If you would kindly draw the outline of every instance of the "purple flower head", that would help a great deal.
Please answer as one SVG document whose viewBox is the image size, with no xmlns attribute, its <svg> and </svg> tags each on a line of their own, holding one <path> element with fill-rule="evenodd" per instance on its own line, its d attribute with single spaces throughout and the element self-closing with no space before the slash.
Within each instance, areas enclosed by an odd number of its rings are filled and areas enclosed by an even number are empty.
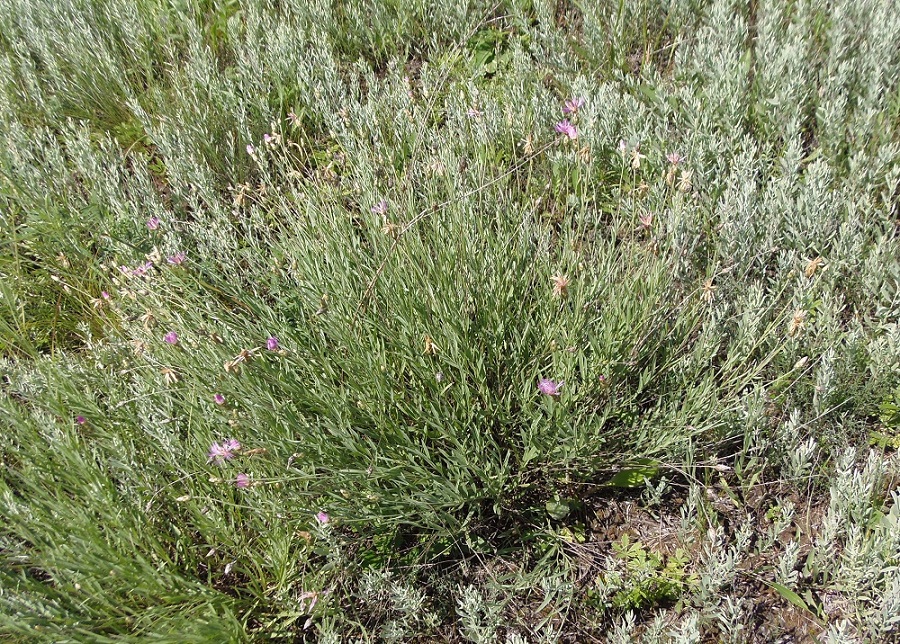
<svg viewBox="0 0 900 644">
<path fill-rule="evenodd" d="M 167 258 L 168 263 L 172 264 L 177 266 L 183 264 L 186 258 L 186 254 L 184 251 L 180 251 Z"/>
<path fill-rule="evenodd" d="M 275 351 L 279 349 L 280 345 L 277 337 L 273 336 L 267 339 L 266 343 L 267 349 L 271 351 Z"/>
<path fill-rule="evenodd" d="M 244 473 L 239 473 L 236 477 L 234 483 L 236 487 L 241 488 L 246 488 L 250 487 L 250 478 L 248 474 Z"/>
<path fill-rule="evenodd" d="M 121 274 L 127 274 L 131 273 L 131 269 L 124 265 L 121 265 L 117 267 Z"/>
<path fill-rule="evenodd" d="M 173 331 L 169 331 L 171 332 L 166 333 L 163 339 L 167 343 L 173 345 L 177 344 L 179 339 L 177 333 Z"/>
<path fill-rule="evenodd" d="M 564 104 L 563 113 L 567 115 L 577 113 L 583 105 L 584 107 L 585 101 L 583 98 L 577 97 L 578 98 L 567 99 Z"/>
<path fill-rule="evenodd" d="M 371 208 L 371 211 L 375 214 L 379 214 L 383 215 L 387 213 L 388 208 L 388 204 L 386 200 L 382 199 Z"/>
<path fill-rule="evenodd" d="M 538 382 L 538 390 L 543 394 L 550 396 L 559 396 L 559 390 L 564 385 L 564 381 L 558 383 L 550 379 L 542 378 Z"/>
<path fill-rule="evenodd" d="M 108 292 L 104 291 L 102 291 L 101 294 L 101 298 L 104 300 L 110 300 L 111 298 L 110 294 Z"/>
<path fill-rule="evenodd" d="M 217 464 L 221 464 L 234 457 L 234 452 L 240 450 L 240 443 L 233 439 L 229 439 L 220 444 L 217 442 L 212 442 L 208 455 L 208 462 L 214 462 Z"/>
<path fill-rule="evenodd" d="M 568 137 L 569 139 L 574 140 L 578 138 L 578 133 L 576 129 L 566 118 L 555 125 L 555 131 Z"/>
<path fill-rule="evenodd" d="M 133 276 L 144 276 L 153 266 L 153 261 L 148 261 L 141 265 L 130 271 Z"/>
<path fill-rule="evenodd" d="M 80 425 L 84 425 L 87 422 L 85 417 L 80 415 L 75 418 L 75 422 Z"/>
<path fill-rule="evenodd" d="M 158 230 L 160 223 L 160 219 L 154 216 L 147 220 L 146 224 L 149 230 Z"/>
<path fill-rule="evenodd" d="M 218 393 L 214 395 L 213 399 L 216 405 L 221 405 L 225 404 L 225 397 L 221 394 Z"/>
<path fill-rule="evenodd" d="M 323 525 L 330 523 L 330 518 L 328 514 L 323 511 L 319 511 L 315 516 L 316 520 Z"/>
</svg>

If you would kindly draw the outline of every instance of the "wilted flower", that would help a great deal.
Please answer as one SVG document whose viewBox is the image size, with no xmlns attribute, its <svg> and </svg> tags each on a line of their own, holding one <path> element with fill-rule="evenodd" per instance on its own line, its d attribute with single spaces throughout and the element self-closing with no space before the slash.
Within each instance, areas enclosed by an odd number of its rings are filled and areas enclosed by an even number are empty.
<svg viewBox="0 0 900 644">
<path fill-rule="evenodd" d="M 172 264 L 177 266 L 183 264 L 186 258 L 186 254 L 184 251 L 180 251 L 167 258 L 168 263 Z"/>
<path fill-rule="evenodd" d="M 642 227 L 648 230 L 652 225 L 654 217 L 653 213 L 644 213 L 639 215 L 639 220 Z"/>
<path fill-rule="evenodd" d="M 371 208 L 371 213 L 383 215 L 387 212 L 388 208 L 388 204 L 386 200 L 382 199 Z"/>
<path fill-rule="evenodd" d="M 161 370 L 161 372 L 164 376 L 164 380 L 167 385 L 176 384 L 180 379 L 178 373 L 170 368 L 166 367 Z"/>
<path fill-rule="evenodd" d="M 438 352 L 438 348 L 434 341 L 429 335 L 425 335 L 424 340 L 424 353 L 427 355 L 436 355 Z"/>
<path fill-rule="evenodd" d="M 177 344 L 179 340 L 177 333 L 173 331 L 169 331 L 171 332 L 166 333 L 163 339 L 167 343 L 173 345 Z"/>
<path fill-rule="evenodd" d="M 85 417 L 80 415 L 75 418 L 75 422 L 80 425 L 84 425 L 87 422 Z"/>
<path fill-rule="evenodd" d="M 558 274 L 551 277 L 551 280 L 553 284 L 553 295 L 556 297 L 566 297 L 568 287 L 570 282 L 567 276 L 562 274 Z"/>
<path fill-rule="evenodd" d="M 444 376 L 442 372 L 437 372 L 435 375 L 435 380 L 439 383 L 443 381 Z"/>
<path fill-rule="evenodd" d="M 701 290 L 701 298 L 706 302 L 711 304 L 715 297 L 715 291 L 717 287 L 713 283 L 713 278 L 708 278 L 703 284 Z"/>
<path fill-rule="evenodd" d="M 236 487 L 241 488 L 248 488 L 251 482 L 248 474 L 244 473 L 239 473 L 236 477 L 234 483 Z"/>
<path fill-rule="evenodd" d="M 636 146 L 631 153 L 631 167 L 636 170 L 639 169 L 641 160 L 647 157 L 640 153 L 640 147 Z"/>
<path fill-rule="evenodd" d="M 627 150 L 627 143 L 624 139 L 620 139 L 617 148 L 620 154 L 624 156 Z"/>
<path fill-rule="evenodd" d="M 275 351 L 279 349 L 279 342 L 277 337 L 272 336 L 268 338 L 266 343 L 267 349 L 271 351 Z"/>
<path fill-rule="evenodd" d="M 160 219 L 154 216 L 147 220 L 146 224 L 149 230 L 155 230 L 159 228 L 160 223 Z"/>
<path fill-rule="evenodd" d="M 213 462 L 220 464 L 234 457 L 234 452 L 240 450 L 240 443 L 233 439 L 229 439 L 220 444 L 217 442 L 212 442 L 208 455 L 208 462 Z"/>
<path fill-rule="evenodd" d="M 688 170 L 681 170 L 678 186 L 678 189 L 682 192 L 686 193 L 690 191 L 692 187 L 692 171 Z"/>
<path fill-rule="evenodd" d="M 811 278 L 817 271 L 824 261 L 821 257 L 817 257 L 809 261 L 804 271 L 804 273 L 807 278 Z"/>
<path fill-rule="evenodd" d="M 794 312 L 789 325 L 788 334 L 791 337 L 797 335 L 799 331 L 803 330 L 805 327 L 805 322 L 807 315 L 807 311 L 799 309 Z"/>
<path fill-rule="evenodd" d="M 482 116 L 482 112 L 475 107 L 473 107 L 467 110 L 467 116 L 474 119 L 479 117 Z"/>
<path fill-rule="evenodd" d="M 671 152 L 666 155 L 666 159 L 673 165 L 677 165 L 684 161 L 684 157 L 677 152 Z"/>
<path fill-rule="evenodd" d="M 574 140 L 578 138 L 578 133 L 576 128 L 566 118 L 555 125 L 555 131 L 566 136 L 571 140 Z"/>
<path fill-rule="evenodd" d="M 567 99 L 564 104 L 563 111 L 564 114 L 574 114 L 578 112 L 580 108 L 584 106 L 585 100 L 581 97 L 577 98 Z"/>
<path fill-rule="evenodd" d="M 558 383 L 550 379 L 542 378 L 538 382 L 538 388 L 541 393 L 550 396 L 559 396 L 559 389 L 564 385 L 564 381 Z"/>
<path fill-rule="evenodd" d="M 297 125 L 299 121 L 299 117 L 298 116 L 295 112 L 291 111 L 289 111 L 287 116 L 288 120 L 293 126 Z"/>
<path fill-rule="evenodd" d="M 221 405 L 225 404 L 225 397 L 221 394 L 218 393 L 214 395 L 213 399 L 216 405 Z"/>
<path fill-rule="evenodd" d="M 330 518 L 328 514 L 323 511 L 319 511 L 315 516 L 316 520 L 321 524 L 327 524 L 330 522 Z"/>
</svg>

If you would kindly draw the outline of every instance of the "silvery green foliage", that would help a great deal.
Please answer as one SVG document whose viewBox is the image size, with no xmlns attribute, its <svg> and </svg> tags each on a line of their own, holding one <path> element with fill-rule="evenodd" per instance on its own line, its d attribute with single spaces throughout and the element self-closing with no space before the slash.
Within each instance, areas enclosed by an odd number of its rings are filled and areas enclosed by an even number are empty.
<svg viewBox="0 0 900 644">
<path fill-rule="evenodd" d="M 503 604 L 494 598 L 487 598 L 477 587 L 470 585 L 458 589 L 456 600 L 456 610 L 460 626 L 460 630 L 467 640 L 476 644 L 489 644 L 498 641 L 499 635 L 498 630 L 501 625 Z"/>
</svg>

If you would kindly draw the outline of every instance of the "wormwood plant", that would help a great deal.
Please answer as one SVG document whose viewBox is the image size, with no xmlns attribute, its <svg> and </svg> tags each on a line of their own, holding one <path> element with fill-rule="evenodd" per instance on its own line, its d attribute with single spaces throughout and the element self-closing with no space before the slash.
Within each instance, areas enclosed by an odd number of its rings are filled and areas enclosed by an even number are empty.
<svg viewBox="0 0 900 644">
<path fill-rule="evenodd" d="M 599 637 L 653 641 L 774 641 L 781 637 L 891 639 L 897 629 L 895 425 L 891 412 L 900 370 L 900 244 L 897 233 L 900 180 L 900 24 L 894 0 L 735 3 L 727 0 L 599 3 L 138 1 L 0 0 L 0 513 L 0 634 L 14 641 L 408 641 L 417 637 L 519 642 Z M 602 611 L 583 580 L 610 582 Z M 600 572 L 613 553 L 615 584 Z M 652 505 L 628 496 L 647 487 Z"/>
</svg>

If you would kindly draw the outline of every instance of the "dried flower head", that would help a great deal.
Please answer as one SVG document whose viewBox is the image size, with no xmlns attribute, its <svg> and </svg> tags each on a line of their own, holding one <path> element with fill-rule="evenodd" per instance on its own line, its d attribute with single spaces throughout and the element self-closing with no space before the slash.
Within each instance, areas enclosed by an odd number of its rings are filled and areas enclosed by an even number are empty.
<svg viewBox="0 0 900 644">
<path fill-rule="evenodd" d="M 685 169 L 681 171 L 678 184 L 678 189 L 682 192 L 686 193 L 690 191 L 692 187 L 692 171 Z"/>
<path fill-rule="evenodd" d="M 383 199 L 378 202 L 371 208 L 371 212 L 375 214 L 385 215 L 388 210 L 388 202 Z"/>
<path fill-rule="evenodd" d="M 640 168 L 641 160 L 647 157 L 640 152 L 640 146 L 638 145 L 632 150 L 631 155 L 631 167 L 636 170 Z"/>
<path fill-rule="evenodd" d="M 433 340 L 430 335 L 424 335 L 424 355 L 437 355 L 438 351 L 439 351 L 438 347 Z"/>
<path fill-rule="evenodd" d="M 652 227 L 654 217 L 653 213 L 643 213 L 639 215 L 639 220 L 642 228 L 648 229 Z"/>
<path fill-rule="evenodd" d="M 162 373 L 164 377 L 164 381 L 167 385 L 171 385 L 177 383 L 180 379 L 180 377 L 176 371 L 170 368 L 166 367 L 161 369 L 161 373 Z"/>
<path fill-rule="evenodd" d="M 482 116 L 483 113 L 476 107 L 473 107 L 467 110 L 467 115 L 469 118 L 476 119 Z"/>
<path fill-rule="evenodd" d="M 804 273 L 807 278 L 811 278 L 823 264 L 824 260 L 820 256 L 810 260 L 809 261 L 805 269 Z"/>
<path fill-rule="evenodd" d="M 566 275 L 562 274 L 557 274 L 551 277 L 551 281 L 553 285 L 553 293 L 554 297 L 562 298 L 566 296 L 570 281 Z"/>
<path fill-rule="evenodd" d="M 705 302 L 710 303 L 714 300 L 715 296 L 715 291 L 717 287 L 713 283 L 713 278 L 707 278 L 704 282 L 701 288 L 701 297 Z"/>
<path fill-rule="evenodd" d="M 671 152 L 666 155 L 667 161 L 673 165 L 678 165 L 684 161 L 684 157 L 677 152 Z"/>
<path fill-rule="evenodd" d="M 805 322 L 807 315 L 807 311 L 798 308 L 793 314 L 789 324 L 788 334 L 792 338 L 805 328 Z"/>
</svg>

